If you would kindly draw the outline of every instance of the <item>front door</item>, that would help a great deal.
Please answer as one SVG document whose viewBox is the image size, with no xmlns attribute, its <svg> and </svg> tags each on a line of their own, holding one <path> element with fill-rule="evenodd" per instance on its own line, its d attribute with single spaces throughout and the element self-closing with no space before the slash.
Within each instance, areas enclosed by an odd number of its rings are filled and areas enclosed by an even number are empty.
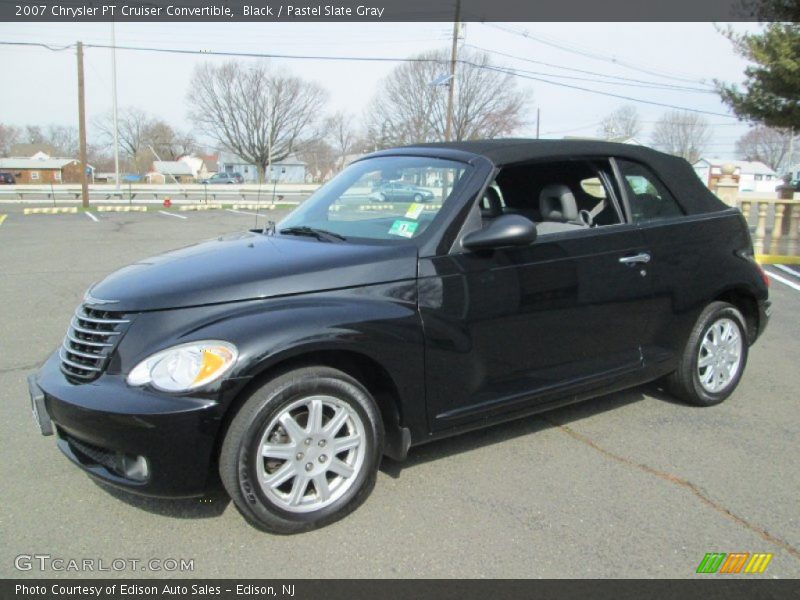
<svg viewBox="0 0 800 600">
<path fill-rule="evenodd" d="M 420 260 L 420 307 L 425 333 L 427 404 L 431 429 L 441 430 L 597 389 L 607 387 L 628 373 L 636 375 L 642 366 L 640 345 L 650 317 L 651 293 L 646 261 L 647 252 L 640 230 L 633 224 L 615 224 L 543 234 L 532 246 L 475 253 L 464 251 Z"/>
</svg>

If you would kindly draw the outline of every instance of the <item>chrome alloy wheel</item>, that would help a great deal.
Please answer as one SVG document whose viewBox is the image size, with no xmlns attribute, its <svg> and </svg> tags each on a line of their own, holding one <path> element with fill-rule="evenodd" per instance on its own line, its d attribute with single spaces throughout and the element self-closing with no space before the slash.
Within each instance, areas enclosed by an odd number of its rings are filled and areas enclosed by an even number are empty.
<svg viewBox="0 0 800 600">
<path fill-rule="evenodd" d="M 348 404 L 332 396 L 319 395 L 302 398 L 290 404 L 274 417 L 266 428 L 257 449 L 256 461 L 261 488 L 269 500 L 283 510 L 298 513 L 317 511 L 331 504 L 344 495 L 353 484 L 362 468 L 366 452 L 365 443 L 365 427 L 358 413 Z"/>
<path fill-rule="evenodd" d="M 713 323 L 707 331 L 700 346 L 697 364 L 697 371 L 700 383 L 704 390 L 710 393 L 718 393 L 727 387 L 729 383 L 735 379 L 742 365 L 743 347 L 743 340 L 738 325 L 730 318 L 720 318 Z"/>
</svg>

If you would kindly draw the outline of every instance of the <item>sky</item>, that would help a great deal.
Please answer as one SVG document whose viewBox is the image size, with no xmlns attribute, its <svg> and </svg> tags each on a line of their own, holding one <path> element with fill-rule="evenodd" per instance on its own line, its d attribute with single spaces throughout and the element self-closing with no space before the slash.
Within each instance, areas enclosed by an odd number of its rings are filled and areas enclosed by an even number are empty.
<svg viewBox="0 0 800 600">
<path fill-rule="evenodd" d="M 493 51 L 492 59 L 500 66 L 530 71 L 526 75 L 653 102 L 706 111 L 713 135 L 705 154 L 711 157 L 733 158 L 735 141 L 747 130 L 709 89 L 714 79 L 740 83 L 746 63 L 735 51 L 713 23 L 466 23 L 459 44 Z M 452 32 L 451 23 L 121 23 L 116 25 L 116 45 L 212 51 L 340 56 L 407 57 L 429 49 L 449 48 Z M 0 61 L 13 81 L 4 83 L 0 99 L 0 122 L 15 124 L 77 124 L 76 62 L 74 49 L 55 52 L 46 49 L 0 45 Z M 204 61 L 222 62 L 222 58 L 117 50 L 117 79 L 119 107 L 136 106 L 182 129 L 194 129 L 186 112 L 192 69 Z M 594 136 L 603 117 L 624 104 L 634 104 L 645 127 L 639 141 L 649 144 L 654 123 L 668 108 L 611 97 L 520 77 L 517 81 L 530 97 L 529 109 L 521 135 L 535 136 L 537 108 L 541 116 L 541 137 Z M 383 80 L 398 63 L 271 59 L 272 64 L 325 87 L 329 93 L 328 110 L 351 112 L 358 121 Z M 0 41 L 66 45 L 81 39 L 84 43 L 111 44 L 111 23 L 0 23 Z M 112 103 L 111 50 L 88 47 L 85 52 L 87 121 L 110 110 Z M 636 80 L 620 86 L 607 83 L 609 75 Z M 736 31 L 757 30 L 758 24 L 734 24 Z M 654 84 L 677 86 L 668 89 L 648 87 Z"/>
</svg>

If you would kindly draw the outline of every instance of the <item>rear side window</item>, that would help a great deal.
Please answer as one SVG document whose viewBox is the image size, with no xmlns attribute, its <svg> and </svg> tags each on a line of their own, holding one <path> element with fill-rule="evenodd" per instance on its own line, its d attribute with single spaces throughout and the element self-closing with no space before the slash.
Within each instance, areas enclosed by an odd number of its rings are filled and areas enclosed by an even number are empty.
<svg viewBox="0 0 800 600">
<path fill-rule="evenodd" d="M 627 189 L 632 221 L 636 223 L 640 223 L 680 216 L 685 214 L 673 196 L 649 168 L 641 164 L 625 160 L 616 160 Z"/>
</svg>

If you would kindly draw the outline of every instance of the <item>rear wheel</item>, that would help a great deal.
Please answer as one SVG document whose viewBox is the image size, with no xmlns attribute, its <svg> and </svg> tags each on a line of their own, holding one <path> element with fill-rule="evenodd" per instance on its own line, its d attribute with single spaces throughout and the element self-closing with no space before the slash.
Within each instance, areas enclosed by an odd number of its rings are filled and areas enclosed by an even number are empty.
<svg viewBox="0 0 800 600">
<path fill-rule="evenodd" d="M 345 516 L 365 500 L 373 487 L 382 451 L 383 431 L 379 413 L 368 391 L 354 379 L 340 371 L 325 367 L 309 367 L 288 372 L 263 386 L 248 399 L 232 421 L 224 440 L 220 456 L 220 473 L 223 484 L 239 510 L 247 520 L 259 528 L 276 533 L 296 533 L 328 524 Z"/>
<path fill-rule="evenodd" d="M 735 390 L 742 376 L 748 358 L 748 344 L 744 317 L 738 309 L 732 305 L 724 302 L 713 302 L 702 313 L 693 329 L 683 353 L 678 369 L 666 379 L 668 387 L 673 394 L 690 403 L 701 406 L 710 406 L 722 402 Z"/>
</svg>

